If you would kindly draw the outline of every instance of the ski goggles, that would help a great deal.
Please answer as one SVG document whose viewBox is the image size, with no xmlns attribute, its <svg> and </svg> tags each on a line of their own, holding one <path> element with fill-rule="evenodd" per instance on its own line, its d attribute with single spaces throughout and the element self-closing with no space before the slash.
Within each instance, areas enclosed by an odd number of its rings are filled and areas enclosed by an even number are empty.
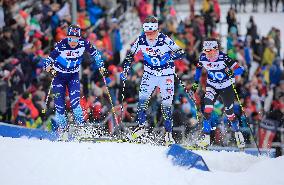
<svg viewBox="0 0 284 185">
<path fill-rule="evenodd" d="M 143 31 L 146 32 L 152 32 L 158 30 L 158 23 L 144 23 L 143 26 Z"/>
<path fill-rule="evenodd" d="M 79 38 L 70 38 L 69 36 L 68 41 L 69 42 L 74 42 L 78 43 L 79 42 Z"/>
</svg>

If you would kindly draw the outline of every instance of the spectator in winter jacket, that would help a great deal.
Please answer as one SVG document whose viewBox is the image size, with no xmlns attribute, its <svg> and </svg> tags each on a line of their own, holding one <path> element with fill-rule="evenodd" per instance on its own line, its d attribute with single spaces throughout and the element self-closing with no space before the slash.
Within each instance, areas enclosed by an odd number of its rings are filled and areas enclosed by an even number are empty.
<svg viewBox="0 0 284 185">
<path fill-rule="evenodd" d="M 274 40 L 270 38 L 268 41 L 268 45 L 265 49 L 263 54 L 263 58 L 262 63 L 263 65 L 267 65 L 271 66 L 276 56 L 275 45 L 275 44 Z"/>
<path fill-rule="evenodd" d="M 280 79 L 281 81 L 281 76 L 283 72 L 280 68 L 280 66 L 281 58 L 279 57 L 277 57 L 274 61 L 271 67 L 270 68 L 269 72 L 270 78 L 270 85 L 275 86 L 279 85 Z"/>
<path fill-rule="evenodd" d="M 39 116 L 39 112 L 34 105 L 32 101 L 32 97 L 30 93 L 26 92 L 21 96 L 13 109 L 13 117 L 16 118 L 16 122 L 19 115 L 20 116 L 20 120 L 22 120 L 22 117 L 29 119 L 31 119 L 30 118 L 34 120 Z M 23 124 L 25 124 L 24 122 Z"/>
<path fill-rule="evenodd" d="M 110 35 L 112 46 L 113 60 L 112 64 L 116 65 L 120 64 L 120 52 L 122 48 L 122 43 L 118 21 L 116 18 L 114 18 L 111 20 L 110 31 Z"/>
<path fill-rule="evenodd" d="M 214 22 L 214 6 L 212 1 L 210 0 L 204 0 L 202 4 L 202 14 L 204 18 L 204 20 L 206 36 L 211 36 L 212 32 L 213 32 Z"/>
<path fill-rule="evenodd" d="M 153 12 L 153 8 L 150 2 L 148 1 L 150 0 L 140 0 L 137 9 L 138 7 L 138 12 L 140 19 L 141 22 L 144 22 L 144 19 L 149 16 L 152 15 Z"/>
<path fill-rule="evenodd" d="M 230 8 L 227 14 L 226 21 L 227 19 L 228 29 L 228 33 L 229 33 L 232 27 L 236 27 L 237 29 L 237 24 L 236 13 L 234 9 L 232 8 Z M 237 34 L 238 36 L 238 31 Z"/>
<path fill-rule="evenodd" d="M 249 21 L 246 26 L 247 28 L 247 35 L 250 35 L 252 39 L 253 40 L 257 39 L 258 35 L 257 34 L 257 25 L 255 23 L 253 15 L 252 17 L 251 15 Z"/>
<path fill-rule="evenodd" d="M 87 10 L 90 17 L 91 26 L 92 25 L 94 25 L 98 20 L 100 18 L 103 16 L 103 7 L 101 5 L 99 0 L 88 0 L 86 1 L 87 3 Z"/>
<path fill-rule="evenodd" d="M 220 22 L 221 14 L 220 4 L 219 4 L 218 0 L 213 0 L 213 3 L 215 15 L 214 18 L 215 16 L 215 22 L 218 23 Z"/>
<path fill-rule="evenodd" d="M 13 43 L 12 36 L 12 32 L 11 28 L 7 27 L 4 27 L 3 32 L 3 33 L 0 38 L 0 60 L 3 61 L 3 60 L 8 58 L 14 54 L 15 48 L 14 41 Z"/>
</svg>

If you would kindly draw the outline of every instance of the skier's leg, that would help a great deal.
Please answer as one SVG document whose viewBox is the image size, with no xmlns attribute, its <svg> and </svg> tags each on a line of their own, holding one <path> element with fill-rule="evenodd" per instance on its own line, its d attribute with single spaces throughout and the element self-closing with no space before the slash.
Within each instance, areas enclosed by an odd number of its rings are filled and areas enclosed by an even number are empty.
<svg viewBox="0 0 284 185">
<path fill-rule="evenodd" d="M 175 143 L 175 142 L 172 136 L 172 129 L 173 125 L 172 114 L 172 106 L 174 91 L 174 75 L 171 75 L 167 76 L 163 76 L 159 77 L 159 84 L 162 100 L 162 105 L 161 107 L 164 120 L 164 125 L 166 132 L 165 138 L 166 144 L 166 145 Z"/>
<path fill-rule="evenodd" d="M 139 95 L 139 99 L 137 111 L 137 118 L 138 126 L 131 135 L 130 138 L 128 135 L 128 138 L 132 140 L 137 138 L 144 134 L 146 131 L 146 124 L 147 122 L 146 111 L 148 107 L 148 101 L 152 93 L 156 86 L 156 76 L 155 76 L 148 74 L 150 73 L 144 72 L 140 86 Z"/>
<path fill-rule="evenodd" d="M 52 87 L 52 92 L 54 97 L 55 111 L 55 120 L 58 125 L 58 129 L 59 139 L 62 140 L 67 140 L 68 138 L 65 133 L 66 133 L 67 125 L 67 120 L 65 114 L 65 92 L 66 88 L 65 81 L 66 80 L 62 79 L 60 72 L 54 79 Z"/>
<path fill-rule="evenodd" d="M 70 78 L 68 84 L 68 88 L 70 99 L 71 107 L 73 110 L 74 117 L 75 121 L 79 126 L 83 126 L 85 121 L 84 122 L 82 107 L 81 109 L 80 102 L 80 88 L 79 73 L 72 73 L 74 74 L 70 74 Z"/>
<path fill-rule="evenodd" d="M 142 80 L 140 86 L 139 94 L 139 98 L 137 114 L 137 122 L 141 125 L 145 125 L 146 123 L 146 111 L 148 107 L 148 101 L 152 93 L 156 86 L 155 77 L 155 76 L 148 74 L 150 73 L 145 72 L 142 77 Z"/>
<path fill-rule="evenodd" d="M 237 146 L 240 148 L 244 148 L 245 146 L 244 138 L 241 132 L 240 133 L 239 122 L 234 113 L 233 107 L 234 105 L 234 98 L 235 100 L 234 92 L 232 86 L 229 86 L 221 91 L 220 94 L 222 98 L 225 107 L 225 111 L 228 118 L 230 120 L 232 129 L 235 134 L 235 138 L 237 143 Z"/>
<path fill-rule="evenodd" d="M 198 145 L 202 147 L 207 147 L 209 144 L 210 146 L 210 135 L 212 127 L 211 128 L 211 123 L 210 119 L 211 115 L 212 112 L 214 107 L 214 103 L 218 95 L 218 94 L 216 91 L 216 89 L 209 85 L 207 85 L 206 88 L 206 93 L 204 98 L 204 102 L 205 106 L 204 113 L 203 127 L 202 127 L 204 135 L 203 141 L 202 139 L 198 144 Z"/>
</svg>

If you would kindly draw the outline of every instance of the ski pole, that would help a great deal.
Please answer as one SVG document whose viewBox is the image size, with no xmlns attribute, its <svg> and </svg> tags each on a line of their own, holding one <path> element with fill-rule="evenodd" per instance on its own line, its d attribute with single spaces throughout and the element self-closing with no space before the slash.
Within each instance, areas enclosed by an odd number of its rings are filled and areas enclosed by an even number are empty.
<svg viewBox="0 0 284 185">
<path fill-rule="evenodd" d="M 112 108 L 111 108 L 113 113 L 116 125 L 118 125 L 118 121 L 117 116 L 115 112 L 115 110 L 112 100 L 109 90 L 107 84 L 106 79 L 104 75 L 104 71 L 100 69 L 101 70 L 99 70 L 103 78 L 103 80 L 105 84 L 106 88 L 106 92 L 109 98 L 110 103 Z"/>
<path fill-rule="evenodd" d="M 180 84 L 183 88 L 186 93 L 193 102 L 194 104 L 194 106 L 196 110 L 196 118 L 199 123 L 198 109 L 197 108 L 196 102 L 193 96 L 193 92 L 192 91 L 190 92 L 187 90 L 185 85 L 182 81 L 177 75 L 178 74 L 174 73 L 176 78 L 178 79 Z"/>
<path fill-rule="evenodd" d="M 124 97 L 125 99 L 124 95 L 125 87 L 126 83 L 125 85 L 125 80 L 122 80 L 123 85 L 122 90 L 122 94 L 121 107 L 121 122 L 122 124 L 123 117 L 124 107 L 123 102 L 124 104 Z M 126 77 L 127 79 L 127 76 Z"/>
<path fill-rule="evenodd" d="M 230 79 L 232 86 L 233 89 L 238 102 L 241 108 L 242 112 L 246 119 L 247 120 L 247 118 L 248 119 L 246 115 L 242 104 L 239 97 L 234 83 L 231 77 L 235 77 L 233 75 L 229 75 L 228 72 L 226 72 Z M 256 144 L 256 145 L 259 155 L 261 155 L 261 153 L 259 147 L 253 134 L 252 130 L 250 126 L 247 122 L 247 121 L 246 122 L 246 123 L 249 128 L 253 139 L 255 144 Z"/>
<path fill-rule="evenodd" d="M 54 77 L 53 77 L 51 82 L 50 85 L 47 96 L 46 95 L 45 103 L 45 107 L 42 111 L 42 114 L 45 114 L 46 112 L 46 110 L 48 102 L 50 95 L 51 90 L 54 79 Z"/>
</svg>

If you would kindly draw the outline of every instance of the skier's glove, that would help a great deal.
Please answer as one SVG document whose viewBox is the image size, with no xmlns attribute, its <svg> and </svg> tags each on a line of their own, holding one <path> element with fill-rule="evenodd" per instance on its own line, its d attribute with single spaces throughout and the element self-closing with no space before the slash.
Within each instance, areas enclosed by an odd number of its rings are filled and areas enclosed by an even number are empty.
<svg viewBox="0 0 284 185">
<path fill-rule="evenodd" d="M 120 78 L 122 81 L 126 81 L 127 78 L 124 72 L 123 72 L 121 73 L 120 74 Z"/>
<path fill-rule="evenodd" d="M 231 77 L 235 74 L 234 73 L 233 71 L 229 69 L 229 70 L 226 71 L 227 75 L 230 77 Z"/>
<path fill-rule="evenodd" d="M 199 86 L 198 82 L 194 82 L 191 88 L 191 91 L 196 92 L 196 90 L 197 90 Z"/>
<path fill-rule="evenodd" d="M 171 55 L 171 59 L 174 60 L 181 59 L 185 56 L 185 52 L 181 49 L 180 49 L 176 51 Z"/>
<path fill-rule="evenodd" d="M 102 75 L 104 75 L 106 70 L 104 67 L 100 67 L 99 70 Z"/>
<path fill-rule="evenodd" d="M 53 78 L 57 75 L 57 71 L 51 66 L 46 67 L 45 69 Z"/>
<path fill-rule="evenodd" d="M 56 70 L 52 68 L 49 72 L 49 73 L 53 78 L 57 75 L 57 71 Z"/>
</svg>

